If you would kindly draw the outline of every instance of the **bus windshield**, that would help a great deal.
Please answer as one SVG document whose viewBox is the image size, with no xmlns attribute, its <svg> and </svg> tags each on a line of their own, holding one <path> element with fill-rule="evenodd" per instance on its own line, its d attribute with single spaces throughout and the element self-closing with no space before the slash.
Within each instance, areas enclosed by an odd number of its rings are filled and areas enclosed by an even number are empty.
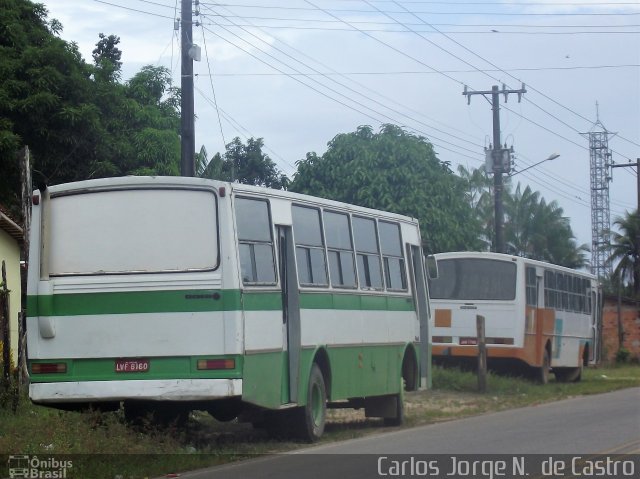
<svg viewBox="0 0 640 479">
<path fill-rule="evenodd" d="M 150 189 L 113 190 L 52 197 L 45 220 L 46 228 L 44 248 L 48 251 L 48 271 L 51 276 L 121 273 L 138 273 L 210 270 L 216 268 L 218 260 L 216 200 L 212 191 L 183 189 Z"/>
<path fill-rule="evenodd" d="M 490 259 L 470 258 L 461 258 L 459 259 L 438 259 L 438 279 L 430 279 L 429 286 L 430 298 L 435 299 L 464 300 L 496 300 L 507 301 L 515 299 L 516 289 L 516 263 Z"/>
</svg>

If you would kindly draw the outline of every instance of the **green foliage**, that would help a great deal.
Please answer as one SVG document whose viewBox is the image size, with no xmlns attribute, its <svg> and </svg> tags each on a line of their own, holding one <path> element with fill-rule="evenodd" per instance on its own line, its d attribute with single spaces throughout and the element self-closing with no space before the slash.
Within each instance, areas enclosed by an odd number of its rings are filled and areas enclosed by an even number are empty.
<svg viewBox="0 0 640 479">
<path fill-rule="evenodd" d="M 622 217 L 617 218 L 613 224 L 619 228 L 620 232 L 612 232 L 612 251 L 609 261 L 613 263 L 617 263 L 612 276 L 611 281 L 613 285 L 618 285 L 626 283 L 629 287 L 630 292 L 636 297 L 640 297 L 640 257 L 638 256 L 639 246 L 637 243 L 640 232 L 640 222 L 638 210 L 632 212 L 628 212 Z M 617 292 L 617 286 L 613 288 Z"/>
<path fill-rule="evenodd" d="M 561 265 L 572 268 L 587 267 L 586 253 L 587 245 L 577 246 L 568 218 L 564 216 L 563 209 L 554 201 L 548 203 L 541 197 L 539 192 L 534 192 L 528 185 L 523 191 L 519 183 L 515 191 L 505 196 L 505 207 L 506 215 L 505 230 L 508 252 L 517 255 Z"/>
<path fill-rule="evenodd" d="M 628 363 L 630 358 L 630 352 L 627 348 L 621 347 L 617 352 L 615 358 L 616 363 L 623 364 Z"/>
<path fill-rule="evenodd" d="M 122 53 L 117 47 L 121 39 L 114 35 L 107 36 L 100 32 L 99 37 L 100 39 L 92 53 L 93 60 L 96 66 L 96 70 L 95 75 L 106 81 L 112 81 L 120 77 L 120 71 L 122 63 L 121 58 Z"/>
<path fill-rule="evenodd" d="M 248 138 L 246 145 L 236 136 L 226 147 L 226 151 L 224 155 L 217 154 L 208 162 L 206 149 L 201 149 L 200 154 L 196 156 L 196 175 L 202 177 L 227 181 L 236 181 L 240 183 L 279 189 L 286 189 L 289 183 L 288 177 L 279 170 L 274 162 L 262 150 L 264 143 L 262 138 Z"/>
<path fill-rule="evenodd" d="M 507 179 L 503 192 L 505 245 L 507 253 L 544 261 L 572 268 L 582 268 L 588 265 L 586 254 L 588 250 L 587 245 L 577 245 L 568 218 L 564 216 L 563 209 L 554 201 L 547 203 L 540 193 L 527 186 L 523 189 L 519 183 L 514 192 Z M 470 203 L 478 220 L 482 226 L 485 249 L 491 249 L 493 242 L 495 217 L 492 193 L 493 181 L 482 169 L 468 170 L 462 166 L 459 170 L 461 178 L 465 181 Z"/>
<path fill-rule="evenodd" d="M 0 11 L 0 74 L 4 80 L 0 84 L 0 201 L 18 216 L 19 174 L 15 152 L 25 144 L 30 148 L 35 182 L 51 184 L 101 177 L 134 174 L 178 175 L 180 154 L 179 131 L 179 91 L 172 86 L 168 70 L 162 67 L 146 66 L 125 84 L 119 83 L 121 51 L 117 47 L 119 40 L 118 36 L 100 34 L 93 56 L 95 65 L 85 64 L 75 44 L 66 42 L 56 36 L 63 26 L 56 20 L 48 21 L 45 7 L 26 0 L 5 0 Z"/>
<path fill-rule="evenodd" d="M 383 125 L 379 133 L 374 133 L 370 126 L 361 126 L 354 132 L 337 135 L 329 144 L 326 152 L 321 157 L 314 153 L 308 153 L 306 159 L 300 161 L 290 190 L 415 217 L 420 221 L 423 241 L 428 252 L 452 251 L 479 247 L 479 227 L 466 201 L 465 183 L 452 173 L 447 163 L 438 160 L 431 144 L 425 138 L 413 135 L 394 125 Z"/>
</svg>

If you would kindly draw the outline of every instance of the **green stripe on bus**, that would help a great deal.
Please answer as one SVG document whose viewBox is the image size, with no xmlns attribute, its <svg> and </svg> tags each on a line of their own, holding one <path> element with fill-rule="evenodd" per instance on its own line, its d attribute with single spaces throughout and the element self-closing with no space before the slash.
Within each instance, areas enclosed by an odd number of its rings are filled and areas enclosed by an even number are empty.
<svg viewBox="0 0 640 479">
<path fill-rule="evenodd" d="M 412 297 L 402 296 L 403 297 L 362 294 L 326 293 L 302 293 L 300 296 L 300 305 L 301 309 L 323 309 L 346 310 L 387 311 L 415 311 Z"/>
<path fill-rule="evenodd" d="M 27 304 L 29 317 L 48 316 L 67 316 L 113 314 L 200 312 L 237 311 L 237 310 L 256 311 L 277 311 L 282 309 L 281 293 L 272 291 L 265 292 L 232 290 L 176 290 L 168 291 L 83 293 L 29 296 Z M 300 309 L 353 310 L 382 311 L 415 311 L 412 297 L 402 296 L 386 296 L 352 293 L 330 293 L 300 292 Z"/>
<path fill-rule="evenodd" d="M 53 295 L 29 296 L 27 305 L 29 316 L 66 316 L 108 314 L 154 313 L 171 312 L 199 312 L 240 310 L 240 290 L 176 290 L 167 291 L 123 292 L 59 294 Z"/>
</svg>

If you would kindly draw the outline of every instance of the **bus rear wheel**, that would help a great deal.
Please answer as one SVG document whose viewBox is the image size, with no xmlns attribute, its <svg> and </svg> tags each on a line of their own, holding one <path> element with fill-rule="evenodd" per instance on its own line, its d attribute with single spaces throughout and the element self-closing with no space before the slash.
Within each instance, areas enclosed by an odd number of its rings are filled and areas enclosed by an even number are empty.
<svg viewBox="0 0 640 479">
<path fill-rule="evenodd" d="M 323 375 L 318 365 L 314 363 L 311 369 L 307 390 L 306 404 L 297 410 L 298 415 L 296 423 L 298 435 L 300 438 L 309 442 L 314 442 L 320 439 L 324 431 L 327 412 L 327 403 L 326 389 Z"/>
<path fill-rule="evenodd" d="M 384 417 L 384 425 L 390 427 L 401 426 L 404 422 L 404 400 L 405 380 L 401 376 L 400 383 L 400 390 L 398 394 L 393 396 L 393 398 L 395 401 L 395 417 Z"/>
<path fill-rule="evenodd" d="M 581 380 L 583 368 L 582 365 L 577 367 L 571 368 L 554 368 L 554 374 L 557 381 L 562 382 L 578 382 Z"/>
<path fill-rule="evenodd" d="M 543 357 L 543 362 L 541 366 L 537 369 L 536 374 L 537 378 L 537 382 L 541 384 L 546 384 L 549 382 L 550 364 L 550 357 L 548 349 L 545 349 Z"/>
</svg>

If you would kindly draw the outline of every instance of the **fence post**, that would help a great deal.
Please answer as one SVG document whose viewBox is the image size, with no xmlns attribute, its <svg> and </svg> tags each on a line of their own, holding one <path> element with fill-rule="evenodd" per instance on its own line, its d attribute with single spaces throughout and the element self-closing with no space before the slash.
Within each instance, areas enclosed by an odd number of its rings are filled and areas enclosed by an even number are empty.
<svg viewBox="0 0 640 479">
<path fill-rule="evenodd" d="M 486 392 L 487 360 L 485 333 L 485 317 L 481 315 L 476 315 L 477 338 L 478 344 L 478 388 L 480 392 Z"/>
<path fill-rule="evenodd" d="M 8 388 L 10 380 L 10 370 L 11 366 L 10 361 L 10 353 L 11 349 L 10 340 L 9 296 L 9 292 L 7 286 L 5 261 L 2 260 L 1 270 L 0 289 L 0 339 L 2 342 L 2 389 L 5 390 Z"/>
</svg>

